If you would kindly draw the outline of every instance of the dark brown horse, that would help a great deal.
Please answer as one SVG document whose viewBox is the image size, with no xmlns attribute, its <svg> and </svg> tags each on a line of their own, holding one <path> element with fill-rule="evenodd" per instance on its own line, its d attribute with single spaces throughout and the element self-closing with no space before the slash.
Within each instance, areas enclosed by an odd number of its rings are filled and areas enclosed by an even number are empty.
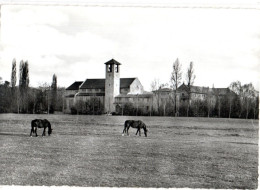
<svg viewBox="0 0 260 190">
<path fill-rule="evenodd" d="M 30 136 L 32 136 L 32 133 L 35 133 L 36 137 L 38 136 L 37 133 L 37 128 L 43 128 L 43 131 L 42 136 L 45 136 L 45 131 L 47 127 L 48 129 L 48 134 L 49 136 L 52 132 L 52 130 L 50 122 L 46 119 L 34 119 L 36 120 L 32 120 L 31 125 L 31 131 Z"/>
<path fill-rule="evenodd" d="M 145 124 L 145 123 L 140 120 L 126 120 L 124 124 L 123 136 L 125 132 L 128 136 L 129 135 L 128 131 L 130 127 L 135 128 L 137 128 L 136 136 L 137 135 L 139 131 L 139 136 L 141 136 L 141 129 L 145 130 L 144 131 L 145 136 L 147 137 L 147 134 L 148 130 Z"/>
</svg>

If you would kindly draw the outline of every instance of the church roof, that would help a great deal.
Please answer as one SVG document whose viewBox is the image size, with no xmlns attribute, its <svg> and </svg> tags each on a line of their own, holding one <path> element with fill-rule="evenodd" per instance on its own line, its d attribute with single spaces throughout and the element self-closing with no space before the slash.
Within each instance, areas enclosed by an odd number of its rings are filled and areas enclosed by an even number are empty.
<svg viewBox="0 0 260 190">
<path fill-rule="evenodd" d="M 121 78 L 120 81 L 120 88 L 128 88 L 136 78 Z"/>
<path fill-rule="evenodd" d="M 113 64 L 120 65 L 122 64 L 117 61 L 113 59 L 111 59 L 111 60 L 103 64 L 109 65 L 107 64 Z"/>
<path fill-rule="evenodd" d="M 105 87 L 105 79 L 86 79 L 82 85 L 81 85 L 80 89 L 104 89 Z M 129 88 L 129 87 L 136 78 L 121 78 L 120 81 L 120 88 Z"/>
<path fill-rule="evenodd" d="M 84 83 L 81 85 L 80 89 L 104 89 L 105 87 L 105 79 L 86 79 Z"/>
<path fill-rule="evenodd" d="M 80 85 L 84 82 L 82 81 L 75 81 L 74 83 L 67 88 L 65 89 L 68 90 L 78 90 Z"/>
</svg>

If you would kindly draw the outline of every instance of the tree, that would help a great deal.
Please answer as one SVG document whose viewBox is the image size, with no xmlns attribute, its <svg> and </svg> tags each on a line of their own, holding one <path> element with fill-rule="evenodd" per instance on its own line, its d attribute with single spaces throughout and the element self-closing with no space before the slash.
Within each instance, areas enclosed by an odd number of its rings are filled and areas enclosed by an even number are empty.
<svg viewBox="0 0 260 190">
<path fill-rule="evenodd" d="M 235 81 L 237 82 L 232 82 L 229 87 L 232 91 L 234 91 L 239 97 L 240 103 L 241 104 L 235 107 L 240 108 L 239 113 L 239 118 L 244 117 L 247 119 L 248 119 L 250 111 L 251 110 L 253 109 L 254 110 L 255 104 L 255 97 L 256 92 L 252 83 L 242 85 L 240 81 Z M 254 111 L 251 112 L 253 112 L 252 114 L 257 113 Z M 251 117 L 253 117 L 252 115 Z"/>
<path fill-rule="evenodd" d="M 5 113 L 10 112 L 10 106 L 11 98 L 11 94 L 10 83 L 7 81 L 6 81 L 2 84 L 1 82 L 0 87 L 0 113 Z"/>
<path fill-rule="evenodd" d="M 177 92 L 178 88 L 181 83 L 182 75 L 181 68 L 181 64 L 179 62 L 178 58 L 177 58 L 173 65 L 173 70 L 171 74 L 171 81 L 173 89 L 174 97 L 174 115 L 177 116 Z"/>
<path fill-rule="evenodd" d="M 253 83 L 248 83 L 250 84 L 246 84 L 242 86 L 242 89 L 244 97 L 242 98 L 244 98 L 245 106 L 246 114 L 245 118 L 248 119 L 249 112 L 250 108 L 251 105 L 253 100 L 254 100 L 254 94 L 255 90 L 252 84 Z"/>
<path fill-rule="evenodd" d="M 55 109 L 56 109 L 57 97 L 57 77 L 54 73 L 51 87 L 51 102 L 50 109 L 50 113 L 54 113 Z"/>
<path fill-rule="evenodd" d="M 151 86 L 151 90 L 154 91 L 155 96 L 157 105 L 157 112 L 159 115 L 160 100 L 159 93 L 158 91 L 160 87 L 160 82 L 158 78 L 156 80 L 156 78 L 152 81 Z"/>
<path fill-rule="evenodd" d="M 21 60 L 20 65 L 20 70 L 19 87 L 19 95 L 18 114 L 20 110 L 20 105 L 22 106 L 21 108 L 22 112 L 28 112 L 28 97 L 29 79 L 29 68 L 28 61 L 23 62 L 23 60 Z"/>
<path fill-rule="evenodd" d="M 190 64 L 187 70 L 186 78 L 188 90 L 188 97 L 187 112 L 187 118 L 189 115 L 190 104 L 191 92 L 191 84 L 192 86 L 196 77 L 196 74 L 195 76 L 194 71 L 193 62 L 190 62 Z"/>
<path fill-rule="evenodd" d="M 253 107 L 253 117 L 254 119 L 258 119 L 259 111 L 259 93 L 256 93 L 255 95 Z"/>
<path fill-rule="evenodd" d="M 47 111 L 45 112 L 49 113 L 50 103 L 51 102 L 50 95 L 50 84 L 49 84 L 45 82 L 46 83 L 39 84 L 39 88 L 38 86 L 39 90 L 43 91 L 42 92 L 42 97 L 43 97 L 41 105 L 42 105 L 41 108 L 42 110 L 40 111 Z"/>
<path fill-rule="evenodd" d="M 236 82 L 232 82 L 229 87 L 229 89 L 236 93 L 240 98 L 239 104 L 241 105 L 237 105 L 237 101 L 236 104 L 236 108 L 241 108 L 238 111 L 238 116 L 240 119 L 243 109 L 242 111 L 243 107 L 243 93 L 242 86 L 240 81 L 234 81 Z"/>
<path fill-rule="evenodd" d="M 12 112 L 14 108 L 13 108 L 15 104 L 15 102 L 18 102 L 14 100 L 18 99 L 17 98 L 16 89 L 15 85 L 16 87 L 16 79 L 17 81 L 16 74 L 16 61 L 17 60 L 13 59 L 12 64 L 11 80 L 11 106 Z"/>
<path fill-rule="evenodd" d="M 11 81 L 11 86 L 13 89 L 16 85 L 16 78 L 17 80 L 16 75 L 16 61 L 14 58 L 12 62 L 12 66 Z"/>
<path fill-rule="evenodd" d="M 210 117 L 212 113 L 211 113 L 214 107 L 213 106 L 213 95 L 212 91 L 211 91 L 208 89 L 206 97 L 206 101 L 205 99 L 207 107 L 207 116 Z"/>
</svg>

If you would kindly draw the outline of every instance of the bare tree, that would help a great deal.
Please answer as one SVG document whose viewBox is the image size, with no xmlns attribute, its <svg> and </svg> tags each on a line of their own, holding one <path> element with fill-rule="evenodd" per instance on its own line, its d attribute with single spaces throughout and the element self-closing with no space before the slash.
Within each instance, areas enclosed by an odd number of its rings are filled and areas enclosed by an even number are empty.
<svg viewBox="0 0 260 190">
<path fill-rule="evenodd" d="M 187 84 L 188 90 L 188 98 L 187 113 L 187 118 L 189 115 L 190 104 L 191 92 L 191 84 L 192 86 L 196 77 L 195 73 L 194 75 L 195 70 L 194 72 L 193 62 L 190 62 L 190 64 L 187 70 L 186 77 Z"/>
<path fill-rule="evenodd" d="M 160 80 L 157 78 L 155 78 L 151 83 L 151 88 L 150 86 L 152 92 L 153 91 L 154 91 L 159 89 L 160 85 Z"/>
<path fill-rule="evenodd" d="M 178 88 L 181 83 L 182 78 L 181 65 L 179 62 L 178 58 L 177 58 L 173 65 L 173 70 L 171 74 L 171 82 L 173 87 L 174 99 L 174 115 L 177 116 L 177 94 Z"/>
</svg>

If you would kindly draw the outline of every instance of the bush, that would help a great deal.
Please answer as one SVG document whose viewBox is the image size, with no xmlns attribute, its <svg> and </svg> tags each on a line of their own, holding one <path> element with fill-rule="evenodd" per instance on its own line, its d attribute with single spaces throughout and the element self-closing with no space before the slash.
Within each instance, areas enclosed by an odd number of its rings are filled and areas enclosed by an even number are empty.
<svg viewBox="0 0 260 190">
<path fill-rule="evenodd" d="M 75 107 L 71 107 L 71 113 L 72 115 L 76 115 L 77 113 L 77 109 Z"/>
</svg>

